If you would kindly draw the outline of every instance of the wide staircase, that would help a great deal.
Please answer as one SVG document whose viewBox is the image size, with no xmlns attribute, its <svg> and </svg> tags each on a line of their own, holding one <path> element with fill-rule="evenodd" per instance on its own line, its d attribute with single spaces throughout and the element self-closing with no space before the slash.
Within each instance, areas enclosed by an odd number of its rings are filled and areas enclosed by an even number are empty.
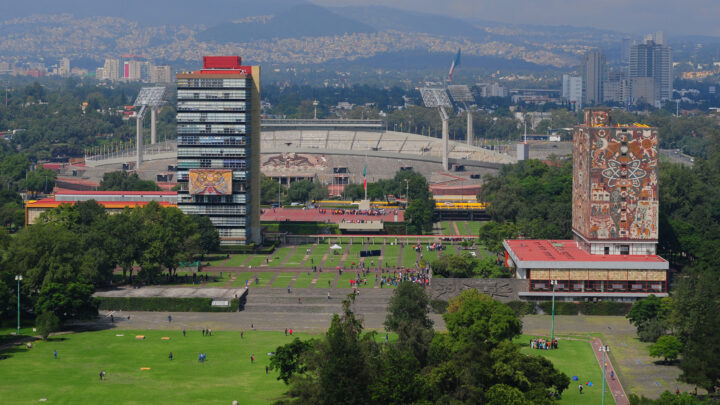
<svg viewBox="0 0 720 405">
<path fill-rule="evenodd" d="M 248 292 L 246 304 L 244 310 L 248 312 L 263 313 L 316 313 L 333 314 L 342 312 L 342 302 L 353 290 L 338 288 L 333 289 L 321 288 L 303 288 L 291 289 L 291 293 L 287 293 L 287 289 L 269 288 L 251 288 Z M 361 288 L 352 308 L 356 314 L 385 314 L 394 289 Z M 331 295 L 328 300 L 328 291 Z"/>
</svg>

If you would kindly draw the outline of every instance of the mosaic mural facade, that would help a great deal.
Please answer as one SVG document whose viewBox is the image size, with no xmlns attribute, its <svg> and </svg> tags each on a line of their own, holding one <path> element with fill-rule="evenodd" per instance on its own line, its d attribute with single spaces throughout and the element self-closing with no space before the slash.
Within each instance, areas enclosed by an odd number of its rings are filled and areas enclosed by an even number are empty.
<svg viewBox="0 0 720 405">
<path fill-rule="evenodd" d="M 635 124 L 626 126 L 613 125 L 609 110 L 597 109 L 588 109 L 585 113 L 586 124 L 576 127 L 573 139 L 574 172 L 573 177 L 573 230 L 589 241 L 616 240 L 656 241 L 658 237 L 658 129 Z"/>
</svg>

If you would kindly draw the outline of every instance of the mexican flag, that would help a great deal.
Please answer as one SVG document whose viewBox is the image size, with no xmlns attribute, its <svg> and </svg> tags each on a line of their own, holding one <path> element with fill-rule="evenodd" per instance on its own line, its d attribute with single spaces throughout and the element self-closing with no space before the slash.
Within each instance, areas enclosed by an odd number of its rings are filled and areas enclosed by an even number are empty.
<svg viewBox="0 0 720 405">
<path fill-rule="evenodd" d="M 366 192 L 367 188 L 367 180 L 366 176 L 367 170 L 367 164 L 365 164 L 363 172 L 364 182 L 364 189 Z"/>
<path fill-rule="evenodd" d="M 460 65 L 460 61 L 461 51 L 459 48 L 452 63 L 450 68 L 449 75 L 449 81 L 453 82 L 453 76 L 455 68 Z"/>
</svg>

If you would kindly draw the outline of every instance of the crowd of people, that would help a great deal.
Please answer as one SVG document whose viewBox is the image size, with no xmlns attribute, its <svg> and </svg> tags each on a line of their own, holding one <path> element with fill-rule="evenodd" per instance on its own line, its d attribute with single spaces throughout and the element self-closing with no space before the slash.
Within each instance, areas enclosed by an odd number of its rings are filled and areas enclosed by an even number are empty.
<svg viewBox="0 0 720 405">
<path fill-rule="evenodd" d="M 530 339 L 530 347 L 533 349 L 545 350 L 554 349 L 558 349 L 558 343 L 557 339 L 548 340 L 540 338 Z"/>
</svg>

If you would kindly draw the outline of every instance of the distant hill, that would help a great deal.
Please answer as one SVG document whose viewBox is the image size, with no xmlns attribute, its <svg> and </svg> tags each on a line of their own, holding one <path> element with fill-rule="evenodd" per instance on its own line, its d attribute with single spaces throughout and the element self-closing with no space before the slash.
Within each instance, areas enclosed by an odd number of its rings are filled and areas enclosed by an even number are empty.
<svg viewBox="0 0 720 405">
<path fill-rule="evenodd" d="M 273 14 L 300 4 L 310 4 L 305 0 L 267 0 L 257 1 L 235 0 L 123 0 L 118 2 L 112 1 L 84 0 L 48 0 L 14 1 L 3 1 L 2 20 L 25 17 L 35 14 L 60 14 L 67 13 L 79 17 L 92 17 L 97 16 L 108 17 L 118 17 L 132 21 L 136 21 L 144 25 L 203 25 L 212 26 L 242 18 L 253 16 Z"/>
<path fill-rule="evenodd" d="M 224 23 L 208 29 L 198 34 L 196 39 L 203 41 L 222 43 L 241 42 L 246 42 L 254 40 L 328 36 L 341 35 L 348 33 L 368 33 L 377 31 L 372 27 L 350 18 L 341 16 L 321 7 L 309 4 L 295 5 L 287 10 L 275 14 L 268 22 Z"/>
</svg>

